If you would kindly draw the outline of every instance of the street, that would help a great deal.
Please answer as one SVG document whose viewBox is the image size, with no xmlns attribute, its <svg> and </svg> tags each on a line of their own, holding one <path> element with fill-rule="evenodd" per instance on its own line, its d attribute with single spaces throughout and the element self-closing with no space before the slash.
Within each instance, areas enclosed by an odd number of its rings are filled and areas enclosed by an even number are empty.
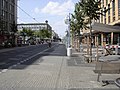
<svg viewBox="0 0 120 90">
<path fill-rule="evenodd" d="M 27 63 L 25 64 L 31 64 L 38 61 L 37 60 L 37 59 L 45 55 L 56 55 L 61 56 L 62 54 L 62 56 L 66 55 L 66 53 L 65 48 L 62 47 L 56 43 L 53 43 L 52 46 L 52 48 L 48 48 L 48 44 L 44 44 L 36 45 L 29 46 L 16 48 L 15 49 L 13 48 L 12 50 L 4 52 L 0 52 L 0 69 L 3 70 L 1 69 L 6 69 L 10 67 L 15 65 L 25 63 L 23 64 Z M 41 53 L 44 52 L 44 54 Z"/>
</svg>

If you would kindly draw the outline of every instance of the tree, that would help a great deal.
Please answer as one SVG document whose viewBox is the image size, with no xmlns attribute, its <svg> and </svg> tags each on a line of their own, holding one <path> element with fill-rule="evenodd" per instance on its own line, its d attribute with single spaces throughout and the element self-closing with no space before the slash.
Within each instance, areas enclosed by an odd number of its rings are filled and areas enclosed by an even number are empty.
<svg viewBox="0 0 120 90">
<path fill-rule="evenodd" d="M 42 29 L 44 30 L 40 30 L 39 34 L 42 39 L 47 38 L 51 38 L 52 33 L 50 31 L 46 30 Z"/>
<path fill-rule="evenodd" d="M 35 31 L 31 30 L 32 29 L 23 28 L 23 30 L 19 33 L 24 34 L 26 34 L 26 36 L 30 36 L 28 37 L 33 36 L 34 36 Z"/>
<path fill-rule="evenodd" d="M 20 31 L 20 35 L 24 37 L 24 41 L 23 39 L 24 43 L 25 45 L 25 38 L 26 36 L 33 37 L 34 35 L 34 31 L 30 29 L 25 28 L 24 27 L 22 31 Z"/>
<path fill-rule="evenodd" d="M 90 40 L 90 44 L 91 42 L 90 47 L 90 54 L 92 57 L 92 25 L 91 27 L 92 20 L 98 20 L 100 17 L 100 15 L 105 15 L 102 13 L 106 13 L 109 9 L 107 9 L 104 11 L 100 12 L 101 8 L 100 6 L 101 0 L 81 0 L 79 3 L 79 4 L 81 7 L 81 11 L 82 11 L 84 16 L 88 18 L 89 23 L 90 27 L 89 25 L 90 32 L 90 36 L 89 34 Z"/>
<path fill-rule="evenodd" d="M 78 2 L 77 4 L 76 2 L 75 7 L 74 14 L 72 14 L 71 24 L 71 28 L 74 33 L 77 34 L 78 41 L 77 39 L 78 43 L 79 41 L 78 46 L 78 52 L 80 49 L 81 37 L 80 39 L 81 35 L 80 33 L 84 27 L 86 29 L 87 28 L 86 24 L 88 24 L 84 22 L 84 18 L 85 18 L 82 11 L 81 12 L 81 7 Z"/>
</svg>

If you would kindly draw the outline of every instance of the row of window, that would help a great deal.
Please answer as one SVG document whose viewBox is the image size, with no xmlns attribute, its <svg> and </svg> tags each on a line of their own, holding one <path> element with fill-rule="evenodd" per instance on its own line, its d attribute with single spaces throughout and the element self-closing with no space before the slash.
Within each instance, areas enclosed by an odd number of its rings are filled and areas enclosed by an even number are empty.
<svg viewBox="0 0 120 90">
<path fill-rule="evenodd" d="M 108 13 L 108 23 L 113 22 L 115 21 L 115 0 L 112 0 L 112 8 L 110 8 L 110 4 L 108 4 L 108 0 L 106 0 L 106 5 L 108 5 L 108 7 L 107 8 L 106 7 L 104 7 L 104 4 L 102 8 L 103 8 L 103 11 L 105 11 L 106 9 L 108 9 L 107 13 Z M 103 19 L 104 19 L 104 22 L 106 24 L 106 21 L 107 19 L 106 19 L 107 17 L 106 17 L 106 13 L 104 13 L 104 16 L 101 16 L 101 22 L 103 22 Z M 110 9 L 112 9 L 112 15 L 113 17 L 112 18 L 113 18 L 113 21 L 112 22 L 110 18 L 111 18 L 111 15 L 110 15 L 111 12 L 110 11 L 111 11 Z M 103 3 L 104 3 L 104 0 L 103 0 Z M 120 0 L 119 0 L 119 3 L 120 3 Z M 101 11 L 102 12 L 102 10 Z M 104 17 L 104 18 L 103 18 Z"/>
<path fill-rule="evenodd" d="M 47 25 L 18 25 L 18 30 L 22 30 L 24 28 L 35 30 L 38 30 L 47 29 Z M 48 25 L 48 30 L 50 28 Z"/>
<path fill-rule="evenodd" d="M 13 23 L 15 20 L 15 0 L 0 0 L 0 18 L 1 26 L 0 30 L 3 31 L 12 31 L 12 27 Z"/>
<path fill-rule="evenodd" d="M 8 21 L 14 20 L 14 15 L 15 17 L 14 13 L 15 15 L 15 5 L 13 3 L 15 2 L 9 2 L 11 1 L 15 1 L 13 0 L 1 0 L 0 3 L 0 17 L 5 20 L 10 20 Z"/>
</svg>

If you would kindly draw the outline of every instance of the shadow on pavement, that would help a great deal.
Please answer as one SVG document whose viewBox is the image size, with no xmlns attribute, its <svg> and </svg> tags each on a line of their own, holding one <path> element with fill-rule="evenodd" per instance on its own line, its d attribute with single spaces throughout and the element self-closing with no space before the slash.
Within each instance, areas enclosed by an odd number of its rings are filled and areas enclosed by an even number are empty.
<svg viewBox="0 0 120 90">
<path fill-rule="evenodd" d="M 14 69 L 24 69 L 28 67 L 30 65 L 40 65 L 38 64 L 42 62 L 45 60 L 41 58 L 45 56 L 50 56 L 48 57 L 53 56 L 66 56 L 66 50 L 65 45 L 60 44 L 60 45 L 55 46 L 54 48 L 50 48 L 50 49 L 34 57 L 22 63 L 21 64 L 11 68 Z"/>
</svg>

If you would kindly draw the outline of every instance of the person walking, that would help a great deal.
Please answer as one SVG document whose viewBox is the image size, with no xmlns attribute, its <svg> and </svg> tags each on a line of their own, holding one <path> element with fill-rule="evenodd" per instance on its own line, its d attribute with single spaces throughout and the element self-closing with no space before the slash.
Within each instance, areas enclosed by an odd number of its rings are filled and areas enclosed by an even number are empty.
<svg viewBox="0 0 120 90">
<path fill-rule="evenodd" d="M 48 47 L 51 48 L 51 41 L 48 41 Z"/>
</svg>

